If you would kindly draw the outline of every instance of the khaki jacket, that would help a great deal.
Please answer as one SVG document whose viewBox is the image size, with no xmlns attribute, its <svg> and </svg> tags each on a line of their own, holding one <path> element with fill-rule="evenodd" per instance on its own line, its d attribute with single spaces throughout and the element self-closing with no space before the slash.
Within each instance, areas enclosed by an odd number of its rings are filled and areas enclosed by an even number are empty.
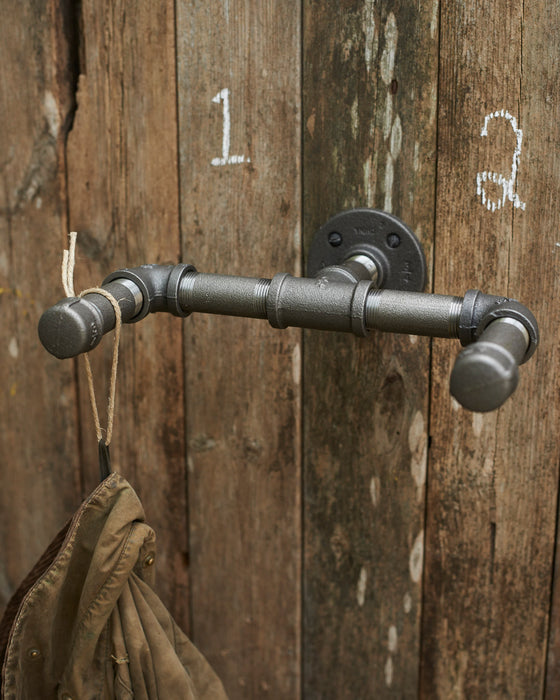
<svg viewBox="0 0 560 700">
<path fill-rule="evenodd" d="M 3 658 L 1 697 L 6 700 L 27 699 L 89 700 L 110 698 L 144 700 L 227 700 L 224 688 L 206 661 L 178 627 L 152 588 L 155 570 L 155 534 L 144 521 L 144 513 L 139 499 L 125 479 L 113 472 L 85 501 L 68 526 L 62 531 L 11 601 L 0 626 L 0 664 Z"/>
</svg>

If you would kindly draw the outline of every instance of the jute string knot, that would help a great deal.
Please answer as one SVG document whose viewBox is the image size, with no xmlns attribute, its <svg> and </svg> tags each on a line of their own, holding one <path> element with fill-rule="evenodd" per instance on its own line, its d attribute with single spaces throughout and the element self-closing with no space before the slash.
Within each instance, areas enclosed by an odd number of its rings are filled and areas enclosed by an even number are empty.
<svg viewBox="0 0 560 700">
<path fill-rule="evenodd" d="M 113 430 L 117 372 L 118 366 L 119 346 L 122 322 L 121 312 L 117 299 L 106 290 L 100 287 L 89 288 L 76 295 L 74 289 L 74 273 L 77 232 L 70 232 L 69 237 L 69 249 L 63 251 L 62 272 L 62 283 L 67 297 L 82 297 L 87 294 L 94 293 L 100 294 L 109 300 L 115 312 L 115 327 L 110 384 L 107 405 L 107 422 L 106 435 L 104 442 L 106 446 L 110 445 Z M 88 389 L 98 443 L 103 439 L 102 430 L 100 422 L 95 393 L 93 375 L 89 358 L 85 352 L 84 359 L 88 384 Z"/>
</svg>

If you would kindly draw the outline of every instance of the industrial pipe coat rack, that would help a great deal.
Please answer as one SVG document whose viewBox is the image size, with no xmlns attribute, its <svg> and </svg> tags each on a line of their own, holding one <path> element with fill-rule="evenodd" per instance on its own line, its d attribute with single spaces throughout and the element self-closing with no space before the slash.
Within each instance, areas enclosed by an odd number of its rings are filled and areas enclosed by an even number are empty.
<svg viewBox="0 0 560 700">
<path fill-rule="evenodd" d="M 459 339 L 465 347 L 458 355 L 451 374 L 450 389 L 453 396 L 468 410 L 484 412 L 498 408 L 515 391 L 519 376 L 518 367 L 531 357 L 538 345 L 538 326 L 532 313 L 516 300 L 471 290 L 462 297 L 422 293 L 426 280 L 426 264 L 421 245 L 411 230 L 399 219 L 385 212 L 368 209 L 355 209 L 335 215 L 316 234 L 309 251 L 307 278 L 295 278 L 285 272 L 268 279 L 201 273 L 191 265 L 145 265 L 132 269 L 117 270 L 104 279 L 103 286 L 118 302 L 124 322 L 138 322 L 151 312 L 168 312 L 182 318 L 197 312 L 267 319 L 272 326 L 280 329 L 292 326 L 354 333 L 365 337 L 370 330 Z M 109 300 L 94 291 L 79 298 L 65 298 L 43 313 L 39 323 L 39 336 L 46 349 L 58 358 L 68 358 L 93 349 L 115 324 L 115 312 Z"/>
</svg>

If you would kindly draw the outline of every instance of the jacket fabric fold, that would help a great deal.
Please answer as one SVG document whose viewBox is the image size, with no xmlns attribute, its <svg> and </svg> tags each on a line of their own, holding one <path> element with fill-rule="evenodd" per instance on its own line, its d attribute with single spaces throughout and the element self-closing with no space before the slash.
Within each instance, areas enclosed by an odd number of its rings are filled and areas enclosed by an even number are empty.
<svg viewBox="0 0 560 700">
<path fill-rule="evenodd" d="M 133 699 L 144 700 L 227 700 L 223 686 L 207 662 L 176 624 L 153 589 L 156 558 L 155 535 L 145 520 L 142 506 L 135 492 L 123 477 L 113 472 L 84 502 L 70 523 L 59 534 L 9 603 L 0 627 L 0 664 L 3 658 L 1 696 L 5 700 L 49 699 L 68 700 Z"/>
</svg>

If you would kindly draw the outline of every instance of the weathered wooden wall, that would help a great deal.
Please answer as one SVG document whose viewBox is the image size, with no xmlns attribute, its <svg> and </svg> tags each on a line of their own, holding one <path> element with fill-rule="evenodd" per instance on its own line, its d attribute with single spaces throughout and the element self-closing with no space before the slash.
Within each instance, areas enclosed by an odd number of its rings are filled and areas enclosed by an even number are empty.
<svg viewBox="0 0 560 700">
<path fill-rule="evenodd" d="M 45 355 L 37 338 L 37 320 L 42 310 L 59 292 L 57 280 L 63 232 L 67 227 L 67 189 L 64 168 L 65 139 L 75 104 L 72 42 L 66 40 L 73 19 L 60 13 L 56 2 L 12 4 L 0 27 L 1 90 L 0 105 L 0 267 L 1 351 L 0 372 L 2 391 L 0 411 L 2 466 L 0 486 L 0 523 L 2 550 L 0 561 L 0 599 L 2 607 L 76 505 L 80 495 L 80 468 L 76 387 L 73 363 L 62 364 Z"/>
<path fill-rule="evenodd" d="M 521 387 L 500 411 L 485 415 L 466 413 L 448 395 L 448 377 L 458 346 L 450 341 L 374 335 L 364 340 L 320 332 L 275 331 L 262 321 L 198 316 L 184 322 L 158 315 L 123 331 L 113 465 L 133 483 L 158 534 L 159 594 L 220 674 L 231 698 L 559 698 L 560 691 L 560 594 L 557 527 L 559 403 L 557 336 L 560 246 L 559 5 L 543 0 L 436 0 L 412 5 L 398 0 L 258 1 L 71 2 L 4 2 L 0 30 L 0 348 L 2 465 L 0 475 L 0 608 L 97 477 L 95 445 L 81 362 L 58 362 L 41 349 L 35 332 L 40 313 L 61 296 L 59 261 L 69 227 L 80 231 L 75 287 L 94 285 L 115 268 L 150 262 L 193 262 L 201 271 L 269 277 L 280 270 L 299 275 L 314 230 L 342 208 L 367 205 L 391 211 L 411 225 L 423 243 L 429 265 L 429 291 L 462 295 L 469 287 L 520 298 L 541 322 L 542 346 L 521 373 Z M 110 342 L 94 353 L 99 396 L 104 394 Z M 502 173 L 501 186 L 488 173 Z"/>
<path fill-rule="evenodd" d="M 231 697 L 297 698 L 300 683 L 301 475 L 300 419 L 301 333 L 292 329 L 280 333 L 261 321 L 199 315 L 185 323 L 186 388 L 191 566 L 192 633 L 225 682 Z M 177 26 L 181 215 L 184 259 L 203 271 L 268 278 L 281 269 L 297 275 L 301 248 L 300 137 L 300 23 L 297 5 L 270 1 L 249 3 L 233 0 L 219 4 L 197 0 L 178 4 Z M 228 136 L 228 109 L 230 150 L 224 149 L 224 136 Z"/>
<path fill-rule="evenodd" d="M 417 687 L 420 640 L 422 547 L 427 448 L 430 342 L 424 338 L 378 334 L 364 340 L 342 335 L 306 332 L 304 372 L 304 512 L 305 516 L 304 627 L 304 695 L 311 698 L 343 698 L 376 697 L 384 687 L 397 697 L 413 697 Z M 304 127 L 304 227 L 307 243 L 329 215 L 356 206 L 368 206 L 396 212 L 416 230 L 430 261 L 434 221 L 437 72 L 437 38 L 431 8 L 415 13 L 395 2 L 386 8 L 371 2 L 339 3 L 305 2 L 303 93 Z"/>
<path fill-rule="evenodd" d="M 438 139 L 438 174 L 436 208 L 435 292 L 454 292 L 483 285 L 488 293 L 506 293 L 525 301 L 541 323 L 542 343 L 535 360 L 522 369 L 522 384 L 517 394 L 496 413 L 472 415 L 456 408 L 446 387 L 453 357 L 445 343 L 434 343 L 430 430 L 432 437 L 428 484 L 423 626 L 422 690 L 425 697 L 541 697 L 544 682 L 558 485 L 558 375 L 555 357 L 558 317 L 558 232 L 560 217 L 557 149 L 560 142 L 557 39 L 560 17 L 559 3 L 471 2 L 441 3 Z M 513 181 L 514 196 L 493 212 L 492 203 L 502 202 L 503 187 L 485 183 L 487 202 L 477 195 L 477 174 L 486 171 L 501 173 Z M 517 177 L 511 170 L 516 151 Z M 513 131 L 522 130 L 522 140 Z"/>
</svg>

